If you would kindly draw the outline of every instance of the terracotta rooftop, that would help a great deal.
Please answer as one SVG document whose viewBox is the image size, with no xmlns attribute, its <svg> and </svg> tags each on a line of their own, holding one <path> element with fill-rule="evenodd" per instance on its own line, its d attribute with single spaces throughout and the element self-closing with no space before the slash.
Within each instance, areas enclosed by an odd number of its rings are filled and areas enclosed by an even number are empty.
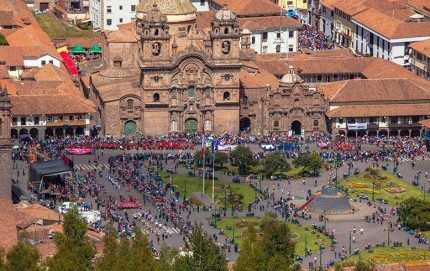
<svg viewBox="0 0 430 271">
<path fill-rule="evenodd" d="M 414 101 L 430 101 L 430 90 L 424 88 L 407 79 L 393 79 L 359 79 L 344 81 L 343 85 L 337 82 L 335 84 L 341 88 L 331 97 L 331 103 L 347 103 L 351 102 L 356 103 L 391 102 L 397 102 L 401 101 L 405 102 Z"/>
<path fill-rule="evenodd" d="M 240 83 L 243 87 L 252 89 L 261 88 L 265 88 L 266 84 L 270 84 L 272 89 L 277 89 L 279 86 L 279 82 L 277 78 L 271 73 L 261 68 L 256 67 L 256 66 L 249 62 L 243 62 L 244 66 L 241 70 L 239 74 Z"/>
<path fill-rule="evenodd" d="M 9 79 L 10 77 L 8 71 L 8 69 L 6 65 L 0 65 L 0 79 Z"/>
<path fill-rule="evenodd" d="M 329 111 L 325 114 L 329 117 L 361 117 L 384 116 L 415 116 L 430 115 L 430 103 L 423 103 L 419 104 L 415 103 L 410 104 L 408 103 L 397 103 L 395 104 L 388 104 L 366 105 L 345 105 Z"/>
<path fill-rule="evenodd" d="M 283 9 L 281 7 L 269 0 L 214 0 L 214 2 L 220 6 L 223 6 L 226 2 L 228 10 L 229 9 L 238 15 L 238 17 L 249 16 L 276 15 L 281 13 L 281 11 L 286 11 Z"/>
<path fill-rule="evenodd" d="M 424 119 L 426 120 L 419 121 L 419 125 L 420 124 L 424 126 L 425 126 L 425 127 L 430 129 L 430 119 Z"/>
<path fill-rule="evenodd" d="M 57 213 L 54 211 L 48 208 L 44 207 L 39 204 L 32 204 L 34 205 L 22 206 L 18 206 L 17 209 L 22 212 L 31 216 L 41 219 L 55 221 L 61 221 L 63 216 L 62 214 Z"/>
<path fill-rule="evenodd" d="M 430 57 L 430 39 L 426 39 L 426 40 L 421 41 L 410 44 L 409 47 L 422 54 L 428 57 Z"/>
<path fill-rule="evenodd" d="M 130 78 L 118 80 L 112 81 L 114 80 L 107 80 L 100 82 L 94 82 L 101 98 L 104 102 L 118 100 L 125 95 L 131 93 L 136 95 L 140 95 L 140 88 L 138 83 L 139 81 L 139 76 L 134 78 Z"/>
<path fill-rule="evenodd" d="M 79 44 L 84 48 L 86 49 L 91 48 L 94 44 L 98 44 L 101 48 L 102 44 L 102 38 L 100 34 L 100 37 L 78 37 L 58 38 L 52 40 L 52 41 L 55 45 L 57 48 L 64 43 L 66 44 L 68 48 L 72 48 L 78 45 Z"/>
<path fill-rule="evenodd" d="M 0 62 L 4 61 L 6 66 L 22 66 L 24 65 L 22 52 L 20 48 L 21 47 L 11 46 L 0 46 Z"/>
<path fill-rule="evenodd" d="M 430 2 L 427 0 L 409 0 L 408 3 L 409 6 L 423 14 L 427 16 L 430 16 Z"/>
<path fill-rule="evenodd" d="M 361 12 L 364 10 L 365 10 L 368 8 L 364 5 L 365 1 L 366 0 L 362 0 L 352 1 L 352 2 L 348 0 L 340 0 L 333 3 L 332 4 L 333 7 L 338 9 L 342 11 L 351 16 L 352 16 Z"/>
<path fill-rule="evenodd" d="M 111 43 L 125 43 L 129 42 L 134 43 L 138 41 L 139 39 L 137 36 L 135 31 L 131 29 L 127 29 L 120 31 L 110 30 L 106 30 L 103 32 L 107 41 Z"/>
<path fill-rule="evenodd" d="M 285 31 L 287 27 L 298 27 L 302 25 L 298 21 L 293 19 L 286 16 L 266 16 L 262 17 L 248 17 L 238 18 L 238 22 L 240 26 L 243 30 L 245 28 L 251 30 L 261 30 L 271 28 L 277 28 L 282 27 L 283 31 Z"/>
<path fill-rule="evenodd" d="M 337 2 L 338 1 L 340 0 L 323 0 L 319 2 L 321 3 L 320 4 L 325 7 L 333 11 L 334 11 L 334 8 L 333 3 Z"/>
<path fill-rule="evenodd" d="M 212 28 L 211 27 L 211 22 L 213 18 L 217 11 L 203 11 L 201 12 L 196 12 L 196 25 L 198 29 Z"/>
<path fill-rule="evenodd" d="M 6 87 L 9 95 L 16 95 L 16 87 L 9 81 L 5 79 L 0 79 L 0 87 L 2 90 L 5 86 Z"/>
<path fill-rule="evenodd" d="M 369 8 L 364 11 L 353 16 L 352 20 L 361 24 L 369 28 L 383 36 L 389 39 L 409 38 L 418 37 L 430 37 L 430 22 L 406 22 L 399 20 L 397 16 L 393 17 L 385 14 L 373 8 Z"/>
</svg>

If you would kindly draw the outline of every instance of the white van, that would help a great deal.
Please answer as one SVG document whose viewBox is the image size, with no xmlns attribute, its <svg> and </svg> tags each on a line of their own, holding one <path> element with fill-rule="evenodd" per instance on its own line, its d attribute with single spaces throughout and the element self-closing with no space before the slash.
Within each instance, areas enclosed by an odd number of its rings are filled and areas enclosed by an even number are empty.
<svg viewBox="0 0 430 271">
<path fill-rule="evenodd" d="M 58 212 L 62 214 L 64 214 L 68 212 L 72 207 L 73 206 L 77 206 L 78 208 L 78 210 L 83 210 L 83 207 L 74 202 L 62 202 L 57 208 Z"/>
<path fill-rule="evenodd" d="M 86 219 L 87 223 L 95 223 L 101 221 L 101 215 L 100 211 L 96 210 L 92 210 L 90 211 L 80 211 L 80 215 L 84 218 Z"/>
</svg>

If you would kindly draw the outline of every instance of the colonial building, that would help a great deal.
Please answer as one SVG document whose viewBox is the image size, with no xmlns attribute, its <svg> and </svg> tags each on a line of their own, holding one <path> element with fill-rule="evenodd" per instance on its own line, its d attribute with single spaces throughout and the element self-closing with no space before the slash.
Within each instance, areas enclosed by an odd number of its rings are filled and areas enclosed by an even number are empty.
<svg viewBox="0 0 430 271">
<path fill-rule="evenodd" d="M 430 39 L 422 41 L 413 43 L 408 46 L 411 50 L 410 59 L 411 68 L 412 72 L 419 76 L 423 77 L 425 79 L 430 80 Z"/>
</svg>

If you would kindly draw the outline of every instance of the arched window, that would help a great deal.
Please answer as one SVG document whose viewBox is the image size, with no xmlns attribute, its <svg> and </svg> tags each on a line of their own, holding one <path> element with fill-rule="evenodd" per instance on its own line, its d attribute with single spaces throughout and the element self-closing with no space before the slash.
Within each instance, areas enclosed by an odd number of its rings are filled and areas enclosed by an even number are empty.
<svg viewBox="0 0 430 271">
<path fill-rule="evenodd" d="M 319 121 L 318 120 L 314 120 L 313 125 L 314 123 L 314 127 L 318 127 L 319 125 Z"/>
<path fill-rule="evenodd" d="M 159 35 L 159 30 L 157 29 L 155 29 L 154 35 L 157 36 Z"/>
<path fill-rule="evenodd" d="M 230 99 L 230 93 L 228 92 L 224 92 L 223 97 L 224 101 L 229 101 Z"/>
<path fill-rule="evenodd" d="M 177 121 L 171 121 L 171 131 L 173 132 L 177 132 L 178 130 L 178 125 Z"/>
<path fill-rule="evenodd" d="M 281 47 L 278 43 L 278 45 L 276 45 L 276 51 L 277 53 L 281 52 Z"/>
<path fill-rule="evenodd" d="M 279 121 L 275 120 L 274 123 L 274 127 L 277 128 L 279 127 Z"/>
<path fill-rule="evenodd" d="M 194 86 L 189 86 L 188 91 L 188 97 L 190 98 L 195 97 L 195 90 Z"/>
<path fill-rule="evenodd" d="M 156 92 L 153 96 L 153 102 L 160 102 L 160 95 L 157 93 Z"/>
<path fill-rule="evenodd" d="M 130 100 L 127 100 L 127 109 L 129 110 L 133 110 L 134 105 L 134 101 L 132 99 L 128 99 Z"/>
<path fill-rule="evenodd" d="M 228 34 L 229 30 L 226 26 L 224 29 L 224 34 Z"/>
<path fill-rule="evenodd" d="M 317 81 L 320 82 L 322 79 L 322 75 L 318 75 L 317 77 Z"/>
<path fill-rule="evenodd" d="M 245 95 L 242 99 L 242 103 L 244 106 L 248 105 L 248 97 L 246 96 Z"/>
</svg>

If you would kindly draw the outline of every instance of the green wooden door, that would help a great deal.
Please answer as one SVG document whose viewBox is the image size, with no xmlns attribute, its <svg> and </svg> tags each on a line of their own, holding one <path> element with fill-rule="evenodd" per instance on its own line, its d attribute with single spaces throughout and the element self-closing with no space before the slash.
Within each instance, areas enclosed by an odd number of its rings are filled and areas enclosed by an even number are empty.
<svg viewBox="0 0 430 271">
<path fill-rule="evenodd" d="M 130 136 L 135 134 L 136 132 L 136 123 L 133 121 L 127 121 L 124 126 L 124 131 L 125 135 Z"/>
<path fill-rule="evenodd" d="M 185 132 L 191 132 L 189 133 L 197 132 L 198 130 L 198 124 L 196 119 L 187 119 L 185 122 Z"/>
</svg>

